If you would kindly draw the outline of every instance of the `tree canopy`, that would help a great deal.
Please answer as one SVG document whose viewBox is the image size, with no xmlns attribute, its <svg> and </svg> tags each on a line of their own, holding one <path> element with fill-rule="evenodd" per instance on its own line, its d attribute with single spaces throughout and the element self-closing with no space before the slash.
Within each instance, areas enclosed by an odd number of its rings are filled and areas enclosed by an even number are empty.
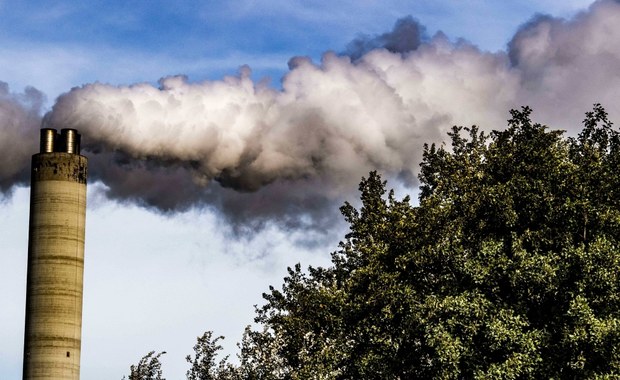
<svg viewBox="0 0 620 380">
<path fill-rule="evenodd" d="M 620 377 L 620 178 L 620 134 L 613 128 L 604 109 L 598 103 L 586 115 L 581 132 L 575 138 L 532 121 L 530 107 L 512 111 L 507 129 L 485 133 L 476 128 L 453 127 L 449 145 L 425 145 L 421 164 L 419 205 L 413 206 L 408 198 L 398 200 L 375 171 L 360 182 L 361 206 L 358 210 L 349 203 L 340 208 L 351 229 L 332 256 L 331 267 L 302 269 L 299 264 L 291 268 L 280 289 L 272 287 L 264 296 L 266 303 L 257 309 L 256 321 L 263 330 L 246 329 L 237 365 L 218 363 L 220 377 L 190 377 L 196 379 L 340 379 L 479 378 L 483 379 L 560 378 L 601 378 Z"/>
</svg>

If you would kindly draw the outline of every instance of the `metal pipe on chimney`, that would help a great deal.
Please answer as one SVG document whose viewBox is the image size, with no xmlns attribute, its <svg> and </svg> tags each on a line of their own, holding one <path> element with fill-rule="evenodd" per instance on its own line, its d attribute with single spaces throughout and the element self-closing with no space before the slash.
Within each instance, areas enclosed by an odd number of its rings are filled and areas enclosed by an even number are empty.
<svg viewBox="0 0 620 380">
<path fill-rule="evenodd" d="M 55 148 L 56 136 L 57 134 L 55 129 L 45 128 L 40 130 L 40 153 L 49 153 L 54 152 Z"/>
</svg>

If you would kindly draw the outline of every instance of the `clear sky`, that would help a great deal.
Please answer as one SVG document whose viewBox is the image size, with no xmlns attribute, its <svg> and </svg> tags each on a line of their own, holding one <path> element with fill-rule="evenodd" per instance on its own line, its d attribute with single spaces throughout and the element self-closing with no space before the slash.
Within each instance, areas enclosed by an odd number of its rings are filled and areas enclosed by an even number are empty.
<svg viewBox="0 0 620 380">
<path fill-rule="evenodd" d="M 313 1 L 282 0 L 260 1 L 0 1 L 0 81 L 9 85 L 4 97 L 25 103 L 30 85 L 46 95 L 35 119 L 52 109 L 58 96 L 75 87 L 98 82 L 112 87 L 93 86 L 75 90 L 65 99 L 83 115 L 108 116 L 82 107 L 81 99 L 126 96 L 138 105 L 135 83 L 148 83 L 143 93 L 170 94 L 157 82 L 164 77 L 186 75 L 181 84 L 170 80 L 172 88 L 191 87 L 207 98 L 226 83 L 235 90 L 244 86 L 239 67 L 249 65 L 256 104 L 277 104 L 277 113 L 265 117 L 283 128 L 294 124 L 294 116 L 317 107 L 307 87 L 319 90 L 326 84 L 348 88 L 371 79 L 364 73 L 375 72 L 395 89 L 404 104 L 416 94 L 429 101 L 401 120 L 446 124 L 422 136 L 434 139 L 453 123 L 466 123 L 466 111 L 484 110 L 485 105 L 507 107 L 530 100 L 540 107 L 543 120 L 565 122 L 564 115 L 580 115 L 599 98 L 589 93 L 599 88 L 602 99 L 617 99 L 618 85 L 587 71 L 606 58 L 605 69 L 618 73 L 618 56 L 616 31 L 600 32 L 592 24 L 607 22 L 605 16 L 617 11 L 614 1 L 601 1 L 590 11 L 591 0 L 507 1 L 468 0 L 404 1 L 399 0 Z M 120 379 L 140 357 L 151 350 L 168 351 L 163 360 L 166 378 L 184 378 L 184 356 L 190 353 L 196 337 L 207 329 L 226 336 L 225 349 L 232 354 L 245 326 L 252 323 L 253 309 L 270 284 L 279 286 L 288 265 L 326 265 L 347 227 L 341 222 L 319 222 L 320 227 L 305 231 L 298 220 L 276 219 L 267 211 L 261 211 L 260 197 L 243 204 L 242 195 L 229 198 L 217 183 L 245 192 L 268 183 L 257 194 L 266 198 L 283 196 L 288 207 L 298 200 L 307 218 L 333 218 L 337 210 L 317 216 L 306 202 L 316 198 L 299 196 L 303 183 L 289 194 L 279 178 L 294 179 L 296 166 L 280 178 L 267 169 L 260 173 L 247 166 L 234 173 L 202 156 L 200 144 L 188 143 L 191 158 L 171 149 L 156 160 L 174 157 L 183 176 L 187 161 L 200 167 L 191 174 L 204 175 L 219 190 L 202 194 L 198 205 L 167 209 L 161 198 L 172 199 L 185 190 L 173 187 L 150 198 L 143 182 L 133 186 L 138 193 L 125 194 L 127 181 L 104 183 L 113 174 L 101 172 L 99 182 L 89 184 L 83 326 L 82 379 Z M 27 252 L 28 188 L 19 182 L 7 188 L 0 202 L 0 379 L 21 378 Z M 425 46 L 412 52 L 361 51 L 362 63 L 336 58 L 350 53 L 353 40 L 373 41 L 374 37 L 393 31 L 396 21 L 409 16 L 418 21 Z M 330 169 L 311 186 L 319 188 L 326 177 L 327 190 L 315 199 L 337 201 L 356 195 L 346 167 L 330 163 Z M 397 177 L 414 163 L 396 155 L 374 157 L 375 148 L 362 139 L 353 144 L 371 158 L 355 167 L 353 179 L 373 162 Z M 261 228 L 253 232 L 251 220 L 236 233 L 230 225 L 240 213 L 233 202 L 258 208 L 253 215 L 267 216 Z M 148 158 L 155 154 L 140 139 L 142 129 L 130 135 L 136 146 L 118 146 L 109 138 L 101 136 L 101 146 Z M 435 98 L 471 104 L 474 108 L 446 110 L 438 122 L 425 114 Z M 0 158 L 3 162 L 34 153 L 38 146 L 11 141 L 12 154 L 0 143 Z M 173 125 L 194 126 L 182 109 L 165 113 Z M 380 113 L 385 105 L 377 86 L 365 104 Z M 69 124 L 79 118 L 59 105 L 56 120 Z M 262 142 L 262 149 L 283 152 L 276 137 Z M 574 88 L 561 86 L 567 68 L 575 68 L 570 77 L 580 86 Z M 325 110 L 323 128 L 338 127 L 337 118 Z M 506 120 L 508 108 L 497 111 L 485 120 Z M 297 108 L 292 94 L 303 94 L 308 107 Z M 152 127 L 139 110 L 134 121 L 145 128 Z M 406 87 L 414 72 L 421 78 L 419 87 Z M 4 141 L 15 131 L 7 124 L 0 126 Z M 414 191 L 415 185 L 402 180 L 400 191 Z M 521 27 L 522 31 L 509 54 L 507 46 Z M 102 125 L 84 127 L 93 137 Z M 267 93 L 260 92 L 262 78 L 268 78 Z M 570 20 L 580 12 L 586 12 L 565 27 L 561 19 Z M 347 128 L 336 128 L 341 139 L 347 139 Z M 291 58 L 309 56 L 312 66 Z M 305 140 L 321 132 L 306 128 Z M 397 79 L 390 79 L 390 66 L 399 71 Z M 242 96 L 221 90 L 221 98 Z M 0 107 L 0 120 L 7 120 L 6 109 Z M 552 15 L 555 21 L 544 22 L 541 14 Z M 327 72 L 330 78 L 307 79 Z M 358 133 L 374 137 L 372 128 Z M 301 174 L 302 182 L 316 172 Z M 539 37 L 546 29 L 550 30 L 546 40 Z M 226 82 L 226 76 L 237 78 L 239 82 Z M 275 163 L 264 159 L 262 169 Z M 205 115 L 216 113 L 206 105 Z M 394 119 L 377 117 L 375 123 Z M 615 104 L 609 114 L 619 114 Z M 349 74 L 336 76 L 340 68 Z M 298 133 L 275 136 L 297 137 Z M 578 89 L 584 96 L 572 96 Z"/>
</svg>

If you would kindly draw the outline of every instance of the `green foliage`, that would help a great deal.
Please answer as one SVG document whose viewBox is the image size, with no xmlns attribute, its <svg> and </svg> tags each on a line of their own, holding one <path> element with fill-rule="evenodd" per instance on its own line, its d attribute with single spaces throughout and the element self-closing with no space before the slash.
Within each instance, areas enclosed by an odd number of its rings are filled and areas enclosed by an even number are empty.
<svg viewBox="0 0 620 380">
<path fill-rule="evenodd" d="M 586 116 L 582 132 L 574 138 L 531 121 L 531 109 L 512 110 L 507 129 L 486 134 L 475 128 L 453 127 L 450 146 L 425 145 L 421 165 L 419 206 L 412 206 L 407 198 L 398 201 L 375 171 L 360 182 L 361 204 L 359 210 L 347 203 L 340 209 L 351 229 L 332 257 L 332 267 L 303 270 L 299 264 L 289 269 L 281 289 L 271 288 L 264 296 L 266 304 L 257 309 L 256 322 L 263 326 L 261 331 L 245 330 L 238 366 L 215 362 L 213 356 L 220 347 L 209 336 L 195 348 L 196 358 L 191 360 L 194 379 L 461 379 L 620 378 L 620 184 L 620 133 L 613 129 L 603 108 L 597 104 Z"/>
</svg>

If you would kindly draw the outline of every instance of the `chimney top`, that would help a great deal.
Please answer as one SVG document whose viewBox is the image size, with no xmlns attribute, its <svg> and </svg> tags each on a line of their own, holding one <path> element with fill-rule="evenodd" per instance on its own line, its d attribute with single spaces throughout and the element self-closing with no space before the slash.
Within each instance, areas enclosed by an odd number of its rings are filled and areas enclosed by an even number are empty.
<svg viewBox="0 0 620 380">
<path fill-rule="evenodd" d="M 75 154 L 80 154 L 80 145 L 81 135 L 74 129 L 62 129 L 59 135 L 56 129 L 48 128 L 42 128 L 40 132 L 40 153 L 44 153 L 61 152 Z"/>
</svg>

